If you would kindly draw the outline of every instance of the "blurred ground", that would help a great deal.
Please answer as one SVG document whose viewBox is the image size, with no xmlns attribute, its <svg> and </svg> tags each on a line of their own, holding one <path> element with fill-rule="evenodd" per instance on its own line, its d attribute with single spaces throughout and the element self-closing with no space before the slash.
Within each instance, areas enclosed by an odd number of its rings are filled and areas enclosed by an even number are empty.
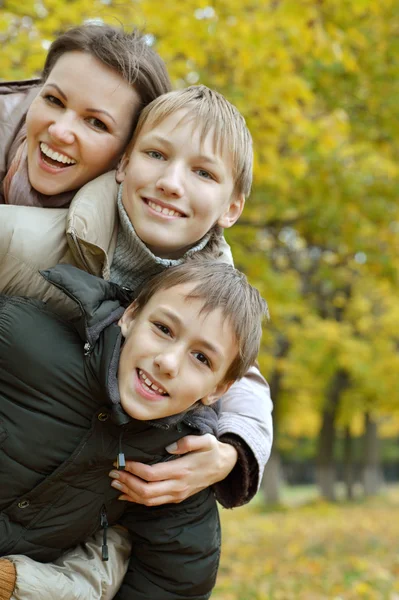
<svg viewBox="0 0 399 600">
<path fill-rule="evenodd" d="M 223 544 L 221 564 L 217 585 L 211 600 L 399 600 L 399 486 L 390 486 L 381 497 L 349 504 L 344 502 L 335 505 L 328 504 L 317 499 L 315 487 L 304 486 L 285 491 L 283 496 L 284 506 L 274 511 L 267 511 L 259 498 L 249 506 L 231 511 L 222 510 Z"/>
</svg>

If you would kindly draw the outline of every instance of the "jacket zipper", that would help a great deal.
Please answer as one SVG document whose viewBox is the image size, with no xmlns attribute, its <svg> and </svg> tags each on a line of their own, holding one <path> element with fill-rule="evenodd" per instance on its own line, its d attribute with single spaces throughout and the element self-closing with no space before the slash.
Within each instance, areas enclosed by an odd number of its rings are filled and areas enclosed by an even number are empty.
<svg viewBox="0 0 399 600">
<path fill-rule="evenodd" d="M 103 529 L 103 533 L 102 556 L 102 560 L 104 561 L 108 561 L 109 557 L 107 541 L 107 535 L 108 521 L 107 516 L 106 509 L 105 505 L 103 505 L 101 511 L 100 521 L 101 527 Z"/>
<path fill-rule="evenodd" d="M 86 271 L 90 273 L 89 266 L 87 263 L 83 253 L 78 242 L 78 237 L 75 231 L 72 227 L 69 231 L 70 234 L 80 259 L 85 268 Z"/>
</svg>

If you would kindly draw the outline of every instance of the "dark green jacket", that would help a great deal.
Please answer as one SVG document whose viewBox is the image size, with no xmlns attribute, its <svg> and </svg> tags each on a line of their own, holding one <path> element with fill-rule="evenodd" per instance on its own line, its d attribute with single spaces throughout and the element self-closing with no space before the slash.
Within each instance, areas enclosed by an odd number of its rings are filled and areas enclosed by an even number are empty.
<svg viewBox="0 0 399 600">
<path fill-rule="evenodd" d="M 187 413 L 150 422 L 135 421 L 129 418 L 120 406 L 117 382 L 117 370 L 122 334 L 117 324 L 127 300 L 119 287 L 67 265 L 61 265 L 45 273 L 46 277 L 76 301 L 81 308 L 82 318 L 71 322 L 50 311 L 43 302 L 0 295 L 0 555 L 23 554 L 41 561 L 52 561 L 66 549 L 84 540 L 106 523 L 119 523 L 128 528 L 132 536 L 133 548 L 127 575 L 116 598 L 138 600 L 204 599 L 209 597 L 216 577 L 220 548 L 220 528 L 214 494 L 208 489 L 181 503 L 152 508 L 118 501 L 118 492 L 111 487 L 108 474 L 119 452 L 123 452 L 126 458 L 151 464 L 171 458 L 164 447 L 185 435 L 216 431 L 217 415 L 212 408 L 199 407 Z"/>
</svg>

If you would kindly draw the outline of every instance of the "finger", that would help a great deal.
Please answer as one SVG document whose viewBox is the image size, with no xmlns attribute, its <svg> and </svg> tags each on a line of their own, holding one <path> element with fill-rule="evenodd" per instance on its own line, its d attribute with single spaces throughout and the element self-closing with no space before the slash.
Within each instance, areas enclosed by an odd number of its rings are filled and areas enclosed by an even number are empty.
<svg viewBox="0 0 399 600">
<path fill-rule="evenodd" d="M 129 474 L 120 473 L 117 479 L 113 479 L 111 486 L 131 498 L 135 502 L 140 501 L 147 504 L 147 501 L 153 500 L 154 498 L 167 495 L 171 497 L 181 497 L 188 492 L 186 492 L 186 485 L 176 480 L 171 480 L 159 481 L 148 483 Z"/>
<path fill-rule="evenodd" d="M 132 500 L 131 496 L 123 495 L 123 494 L 117 498 L 123 501 L 132 502 L 148 506 L 156 506 L 173 503 L 177 503 L 181 501 L 171 496 L 167 495 L 149 499 L 145 502 L 140 499 L 136 501 Z"/>
<path fill-rule="evenodd" d="M 201 436 L 194 436 L 192 435 L 184 437 L 169 446 L 165 447 L 167 451 L 172 454 L 184 454 L 189 452 L 200 451 L 207 451 L 213 448 L 213 447 L 216 442 L 216 438 L 210 434 L 206 434 Z"/>
<path fill-rule="evenodd" d="M 178 460 L 152 465 L 145 465 L 145 464 L 133 461 L 127 461 L 126 466 L 124 471 L 118 471 L 119 477 L 129 485 L 129 480 L 130 476 L 136 477 L 147 482 L 158 482 L 173 479 L 180 479 L 184 476 L 186 471 L 183 465 L 179 464 L 176 468 L 175 464 Z"/>
<path fill-rule="evenodd" d="M 132 491 L 119 481 L 113 481 L 110 485 L 122 493 L 119 499 L 149 506 L 155 506 L 166 503 L 175 503 L 180 502 L 188 497 L 189 493 L 189 489 L 186 485 L 178 486 L 174 486 L 167 482 L 145 484 L 141 489 L 139 485 L 137 490 Z"/>
</svg>

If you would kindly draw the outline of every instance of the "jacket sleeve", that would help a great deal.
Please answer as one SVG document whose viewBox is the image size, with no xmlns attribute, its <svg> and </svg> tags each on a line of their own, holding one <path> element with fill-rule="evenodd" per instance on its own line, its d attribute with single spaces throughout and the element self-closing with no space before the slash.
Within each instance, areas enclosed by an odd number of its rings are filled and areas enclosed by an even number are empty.
<svg viewBox="0 0 399 600">
<path fill-rule="evenodd" d="M 131 546 L 129 533 L 119 527 L 113 527 L 108 530 L 108 541 L 109 559 L 106 563 L 101 558 L 102 532 L 99 532 L 88 541 L 74 549 L 67 552 L 53 563 L 40 563 L 24 556 L 16 555 L 6 557 L 15 564 L 17 575 L 15 589 L 11 600 L 55 600 L 112 600 L 120 586 L 127 569 Z"/>
<path fill-rule="evenodd" d="M 269 386 L 256 366 L 250 368 L 246 375 L 239 382 L 234 383 L 222 399 L 222 409 L 219 419 L 218 435 L 220 439 L 235 446 L 238 451 L 238 461 L 236 466 L 226 479 L 218 483 L 214 487 L 217 498 L 225 507 L 230 508 L 247 503 L 258 491 L 265 466 L 270 455 L 273 437 L 272 412 L 272 405 Z"/>
<path fill-rule="evenodd" d="M 0 205 L 2 202 L 2 183 L 7 171 L 9 160 L 9 151 L 25 119 L 26 113 L 31 103 L 36 96 L 40 88 L 40 79 L 28 80 L 6 82 L 0 82 Z"/>
<path fill-rule="evenodd" d="M 114 600 L 205 600 L 209 598 L 215 583 L 220 555 L 220 525 L 217 507 L 213 492 L 208 488 L 179 504 L 171 504 L 158 507 L 147 507 L 140 505 L 129 505 L 122 522 L 129 530 L 132 536 L 132 552 L 127 573 L 121 588 Z"/>
<path fill-rule="evenodd" d="M 59 313 L 74 314 L 77 306 L 67 296 L 46 281 L 38 271 L 66 262 L 72 262 L 65 234 L 65 229 L 67 209 L 53 209 L 8 205 L 0 205 L 0 293 L 15 296 L 27 296 L 47 302 Z"/>
</svg>

